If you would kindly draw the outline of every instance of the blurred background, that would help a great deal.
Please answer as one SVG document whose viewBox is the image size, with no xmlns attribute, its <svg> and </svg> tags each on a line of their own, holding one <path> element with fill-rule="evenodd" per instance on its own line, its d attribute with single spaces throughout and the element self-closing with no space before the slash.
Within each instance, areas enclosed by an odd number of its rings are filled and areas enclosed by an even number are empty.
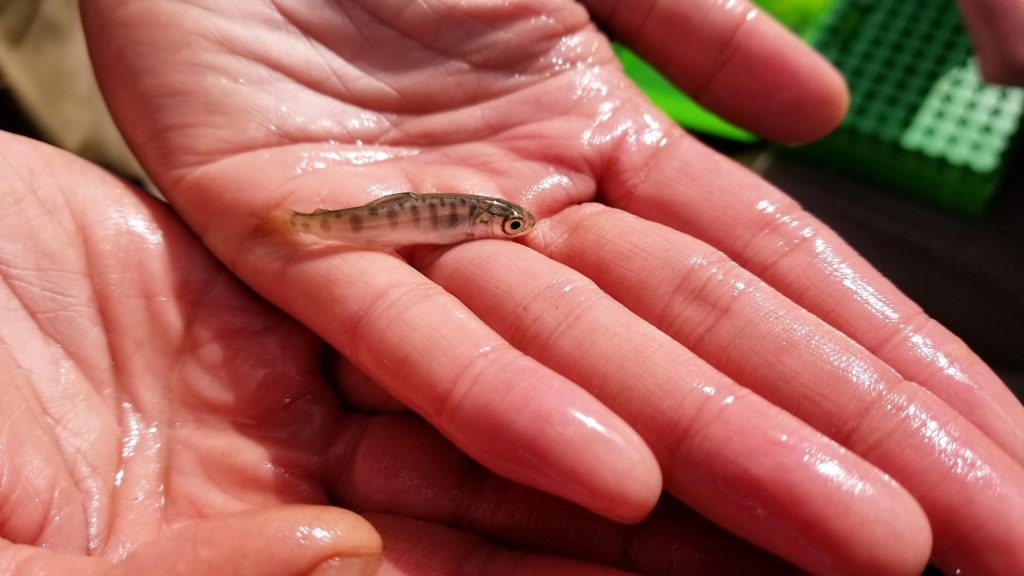
<svg viewBox="0 0 1024 576">
<path fill-rule="evenodd" d="M 623 47 L 616 47 L 627 73 L 675 120 L 713 146 L 750 167 L 791 195 L 836 231 L 921 306 L 982 356 L 1020 397 L 1024 397 L 1024 150 L 1020 143 L 1024 90 L 986 84 L 980 77 L 954 0 L 761 0 L 756 2 L 826 55 L 845 75 L 851 87 L 851 110 L 840 128 L 820 143 L 794 150 L 766 142 L 705 112 Z M 148 187 L 148 182 L 111 121 L 94 81 L 78 16 L 77 0 L 3 0 L 0 4 L 0 129 L 27 135 L 66 148 Z"/>
</svg>

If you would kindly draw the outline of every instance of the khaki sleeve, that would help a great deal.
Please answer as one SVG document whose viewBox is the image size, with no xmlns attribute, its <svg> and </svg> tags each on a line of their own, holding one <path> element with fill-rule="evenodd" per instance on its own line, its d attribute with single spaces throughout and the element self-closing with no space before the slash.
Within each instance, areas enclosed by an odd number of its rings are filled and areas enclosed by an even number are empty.
<svg viewBox="0 0 1024 576">
<path fill-rule="evenodd" d="M 144 172 L 128 148 L 110 116 L 97 85 L 88 56 L 77 0 L 3 0 L 0 4 L 0 86 L 7 90 L 44 139 L 138 181 L 147 182 Z"/>
</svg>

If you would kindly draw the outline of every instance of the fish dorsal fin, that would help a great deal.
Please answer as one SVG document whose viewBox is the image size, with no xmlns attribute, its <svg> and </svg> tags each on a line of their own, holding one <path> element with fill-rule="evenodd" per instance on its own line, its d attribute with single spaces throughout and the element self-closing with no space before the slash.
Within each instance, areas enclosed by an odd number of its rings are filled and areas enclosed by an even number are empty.
<svg viewBox="0 0 1024 576">
<path fill-rule="evenodd" d="M 414 198 L 416 195 L 411 192 L 403 192 L 383 196 L 374 200 L 366 205 L 369 206 L 399 201 L 403 201 Z"/>
</svg>

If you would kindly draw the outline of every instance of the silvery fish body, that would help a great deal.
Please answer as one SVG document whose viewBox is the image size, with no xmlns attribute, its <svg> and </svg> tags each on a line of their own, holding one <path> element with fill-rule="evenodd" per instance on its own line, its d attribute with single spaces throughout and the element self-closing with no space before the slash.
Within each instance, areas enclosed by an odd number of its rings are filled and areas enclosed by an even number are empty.
<svg viewBox="0 0 1024 576">
<path fill-rule="evenodd" d="M 535 219 L 525 208 L 501 199 L 467 194 L 420 194 L 405 192 L 382 197 L 364 206 L 338 210 L 318 210 L 312 213 L 289 211 L 286 215 L 287 227 L 300 234 L 351 245 L 374 246 L 396 246 L 416 244 L 449 244 L 477 238 L 513 238 L 527 233 L 534 225 Z"/>
</svg>

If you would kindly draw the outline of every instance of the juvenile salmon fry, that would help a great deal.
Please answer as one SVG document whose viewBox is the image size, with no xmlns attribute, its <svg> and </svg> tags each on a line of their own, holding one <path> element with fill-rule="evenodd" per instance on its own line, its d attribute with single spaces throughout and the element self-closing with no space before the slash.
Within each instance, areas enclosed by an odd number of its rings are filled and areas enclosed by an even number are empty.
<svg viewBox="0 0 1024 576">
<path fill-rule="evenodd" d="M 363 206 L 337 210 L 320 209 L 308 214 L 289 210 L 284 215 L 286 228 L 301 235 L 358 246 L 383 246 L 390 247 L 415 244 L 449 244 L 477 238 L 512 238 L 527 234 L 535 224 L 535 217 L 524 208 L 502 199 L 468 194 L 420 194 L 405 192 L 382 197 Z"/>
</svg>

